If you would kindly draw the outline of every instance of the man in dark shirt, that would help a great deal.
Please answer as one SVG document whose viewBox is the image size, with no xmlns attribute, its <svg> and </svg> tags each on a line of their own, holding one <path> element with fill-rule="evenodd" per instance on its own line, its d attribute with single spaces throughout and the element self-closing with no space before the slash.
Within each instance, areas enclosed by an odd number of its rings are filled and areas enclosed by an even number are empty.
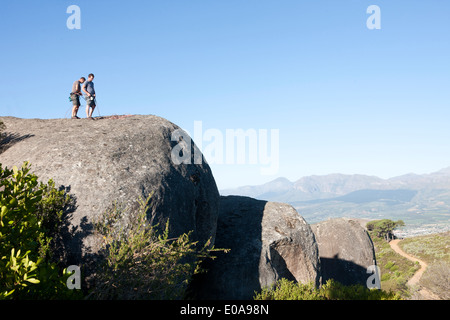
<svg viewBox="0 0 450 320">
<path fill-rule="evenodd" d="M 82 77 L 81 78 L 73 83 L 72 90 L 70 96 L 73 105 L 72 112 L 72 119 L 80 119 L 77 115 L 78 110 L 80 105 L 80 96 L 82 95 L 81 90 L 81 84 L 85 83 L 86 78 Z"/>
<path fill-rule="evenodd" d="M 94 110 L 96 106 L 96 102 L 95 97 L 96 96 L 94 86 L 93 80 L 94 78 L 94 73 L 93 75 L 92 73 L 88 75 L 88 79 L 84 85 L 83 85 L 82 89 L 85 94 L 85 99 L 87 103 L 86 108 L 86 112 L 87 118 L 93 119 L 92 116 Z"/>
</svg>

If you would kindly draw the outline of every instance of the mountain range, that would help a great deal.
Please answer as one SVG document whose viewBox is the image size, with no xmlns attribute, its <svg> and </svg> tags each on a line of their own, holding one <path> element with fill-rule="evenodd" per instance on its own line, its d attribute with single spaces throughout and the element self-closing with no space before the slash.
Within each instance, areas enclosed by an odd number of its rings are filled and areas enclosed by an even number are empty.
<svg viewBox="0 0 450 320">
<path fill-rule="evenodd" d="M 294 206 L 308 222 L 312 223 L 324 220 L 331 217 L 350 217 L 370 219 L 387 218 L 404 220 L 410 227 L 434 229 L 444 227 L 450 227 L 450 167 L 433 173 L 420 175 L 412 173 L 387 179 L 383 179 L 375 176 L 357 174 L 353 175 L 337 174 L 305 176 L 294 182 L 282 177 L 261 185 L 240 187 L 233 189 L 220 190 L 221 195 L 241 195 L 263 200 L 282 202 L 288 203 Z"/>
</svg>

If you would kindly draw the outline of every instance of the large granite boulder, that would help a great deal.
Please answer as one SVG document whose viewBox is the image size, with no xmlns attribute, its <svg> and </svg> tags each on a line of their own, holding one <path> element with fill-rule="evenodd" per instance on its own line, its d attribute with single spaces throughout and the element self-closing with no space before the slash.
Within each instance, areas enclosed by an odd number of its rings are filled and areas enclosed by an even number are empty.
<svg viewBox="0 0 450 320">
<path fill-rule="evenodd" d="M 163 225 L 166 220 L 170 220 L 170 236 L 174 237 L 193 230 L 192 239 L 204 244 L 210 237 L 214 241 L 218 214 L 219 194 L 209 166 L 202 158 L 201 153 L 187 135 L 172 135 L 173 132 L 181 133 L 178 126 L 162 118 L 155 116 L 128 116 L 78 120 L 66 119 L 21 119 L 10 117 L 0 117 L 6 127 L 0 146 L 0 162 L 4 166 L 21 166 L 24 161 L 30 161 L 32 170 L 42 182 L 52 178 L 56 184 L 70 190 L 70 194 L 76 198 L 76 209 L 70 218 L 71 234 L 67 248 L 70 252 L 70 263 L 78 264 L 95 255 L 101 246 L 101 238 L 93 231 L 93 225 L 99 216 L 116 202 L 131 210 L 136 209 L 138 197 L 146 198 L 153 192 L 148 217 L 154 216 L 154 222 Z M 183 163 L 178 164 L 173 161 L 173 150 L 180 156 Z"/>
<path fill-rule="evenodd" d="M 264 287 L 274 284 L 278 279 L 283 278 L 304 283 L 311 282 L 318 284 L 320 271 L 318 249 L 313 233 L 310 227 L 294 208 L 288 204 L 263 201 L 247 197 L 235 196 L 221 197 L 220 208 L 216 238 L 216 247 L 220 248 L 231 249 L 229 253 L 218 254 L 216 259 L 210 262 L 206 267 L 208 271 L 198 283 L 198 299 L 250 299 L 254 296 L 254 292 Z"/>
<path fill-rule="evenodd" d="M 311 225 L 319 247 L 319 252 L 321 264 L 322 282 L 324 283 L 329 279 L 333 279 L 345 285 L 360 284 L 366 286 L 368 278 L 373 274 L 367 270 L 369 266 L 376 265 L 375 251 L 374 246 L 370 237 L 366 230 L 355 220 L 343 218 L 337 218 L 324 221 Z"/>
</svg>

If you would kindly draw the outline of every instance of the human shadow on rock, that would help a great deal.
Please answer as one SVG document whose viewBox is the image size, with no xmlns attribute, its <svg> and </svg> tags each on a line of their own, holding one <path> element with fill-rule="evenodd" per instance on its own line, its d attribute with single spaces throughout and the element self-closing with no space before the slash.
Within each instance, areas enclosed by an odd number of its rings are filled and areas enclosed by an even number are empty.
<svg viewBox="0 0 450 320">
<path fill-rule="evenodd" d="M 221 251 L 212 253 L 217 258 L 204 261 L 201 266 L 207 272 L 195 276 L 189 288 L 189 298 L 207 300 L 225 299 L 240 300 L 252 299 L 255 292 L 262 288 L 258 278 L 262 245 L 261 234 L 262 230 L 261 223 L 267 201 L 258 200 L 245 197 L 231 196 L 221 198 L 221 207 L 217 227 L 215 247 L 221 249 L 231 249 L 228 253 Z"/>
<path fill-rule="evenodd" d="M 333 279 L 339 282 L 344 285 L 352 285 L 359 284 L 365 286 L 367 285 L 367 280 L 373 273 L 368 273 L 366 268 L 355 263 L 351 261 L 340 259 L 336 254 L 333 258 L 328 258 L 320 257 L 322 276 L 322 282 L 325 283 L 328 279 Z"/>
</svg>

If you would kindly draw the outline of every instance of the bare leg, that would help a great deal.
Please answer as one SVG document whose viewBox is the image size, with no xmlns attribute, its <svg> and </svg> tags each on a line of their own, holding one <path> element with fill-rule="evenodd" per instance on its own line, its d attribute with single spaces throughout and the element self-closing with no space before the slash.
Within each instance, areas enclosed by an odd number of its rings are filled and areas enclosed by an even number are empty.
<svg viewBox="0 0 450 320">
<path fill-rule="evenodd" d="M 74 105 L 72 109 L 72 117 L 76 117 L 77 115 L 77 111 L 78 113 L 79 106 Z"/>
<path fill-rule="evenodd" d="M 89 117 L 92 117 L 92 115 L 96 106 L 97 105 L 91 105 L 91 108 L 89 113 Z"/>
</svg>

